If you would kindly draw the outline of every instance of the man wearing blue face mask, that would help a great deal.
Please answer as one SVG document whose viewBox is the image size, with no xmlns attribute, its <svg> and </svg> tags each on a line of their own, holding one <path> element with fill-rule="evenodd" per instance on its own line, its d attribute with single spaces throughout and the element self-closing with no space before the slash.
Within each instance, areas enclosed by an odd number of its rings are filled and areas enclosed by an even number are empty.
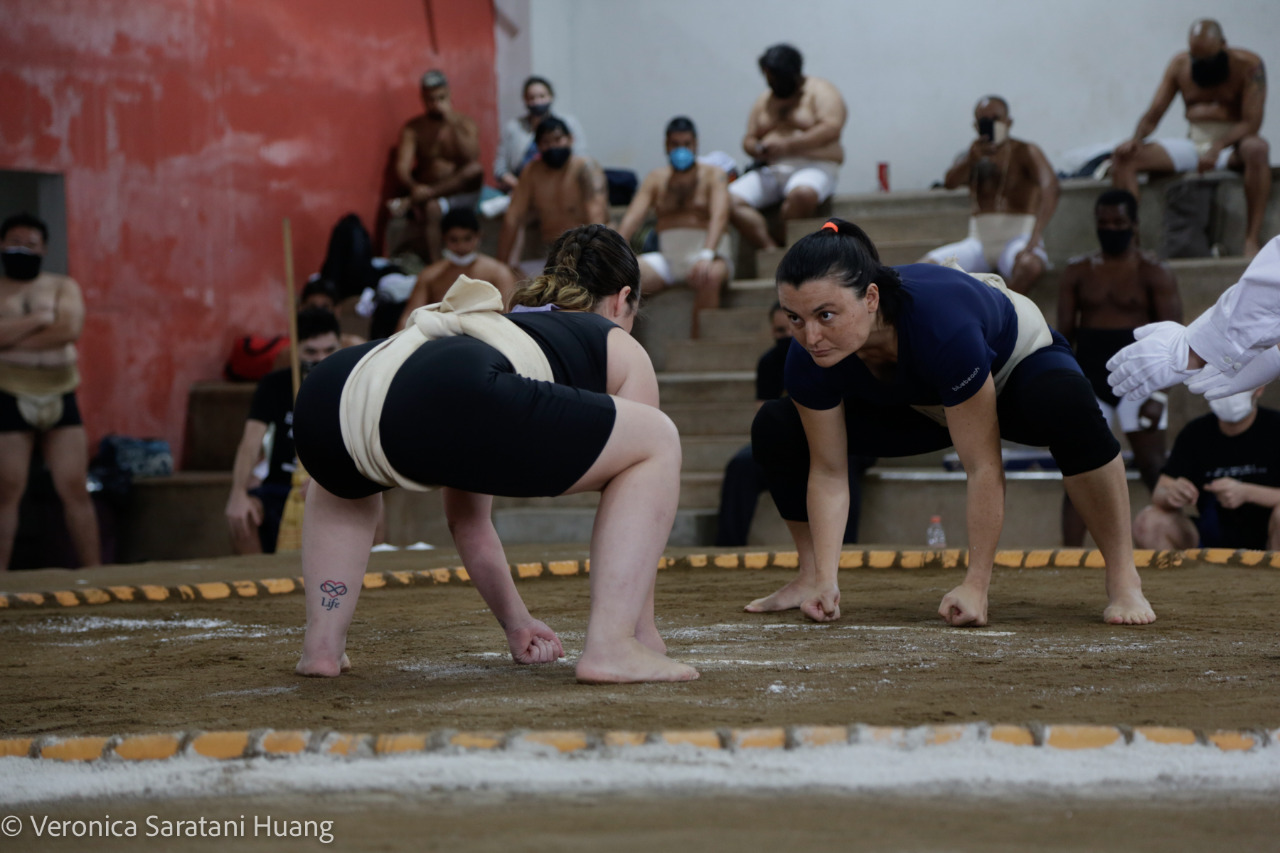
<svg viewBox="0 0 1280 853">
<path fill-rule="evenodd" d="M 461 275 L 491 283 L 501 292 L 504 304 L 508 304 L 516 286 L 515 277 L 508 266 L 479 251 L 480 225 L 475 213 L 470 210 L 453 210 L 444 216 L 441 225 L 443 242 L 442 259 L 423 269 L 404 308 L 398 327 L 403 330 L 408 315 L 418 307 L 442 301 L 445 294 Z"/>
<path fill-rule="evenodd" d="M 1140 120 L 1132 138 L 1119 144 L 1112 153 L 1112 184 L 1138 195 L 1138 175 L 1142 172 L 1165 173 L 1230 169 L 1242 172 L 1248 212 L 1242 255 L 1250 259 L 1260 251 L 1260 229 L 1272 182 L 1268 143 L 1260 136 L 1266 96 L 1266 73 L 1262 58 L 1252 51 L 1228 47 L 1219 22 L 1201 18 L 1192 25 L 1188 39 L 1188 50 L 1177 54 L 1170 62 L 1150 106 Z M 1187 139 L 1147 139 L 1179 93 L 1183 99 L 1189 130 Z"/>
<path fill-rule="evenodd" d="M 68 532 L 82 568 L 100 563 L 98 521 L 85 483 L 88 463 L 87 438 L 74 393 L 79 383 L 75 343 L 83 328 L 85 312 L 80 288 L 71 277 L 41 271 L 49 231 L 44 222 L 28 214 L 17 214 L 0 223 L 0 258 L 4 269 L 0 279 L 0 572 L 8 567 L 18 523 L 18 513 L 37 437 L 56 491 L 62 503 Z"/>
<path fill-rule="evenodd" d="M 603 169 L 593 160 L 574 152 L 575 140 L 567 123 L 557 116 L 547 116 L 538 125 L 533 136 L 540 155 L 523 170 L 504 217 L 498 244 L 498 260 L 516 267 L 521 276 L 532 278 L 543 272 L 547 248 L 564 232 L 586 224 L 603 224 L 608 222 L 607 186 Z M 523 258 L 513 258 L 519 236 L 531 214 L 536 216 L 542 245 L 524 247 Z"/>
<path fill-rule="evenodd" d="M 667 124 L 665 136 L 668 164 L 654 170 L 646 176 L 619 225 L 619 231 L 628 241 L 651 212 L 655 215 L 659 250 L 639 255 L 642 291 L 647 295 L 683 282 L 694 288 L 695 294 L 692 335 L 698 337 L 698 315 L 701 310 L 718 308 L 722 289 L 732 275 L 731 254 L 727 233 L 730 205 L 726 176 L 721 167 L 697 161 L 697 130 L 689 118 L 679 115 Z"/>
<path fill-rule="evenodd" d="M 1133 523 L 1134 544 L 1141 548 L 1174 549 L 1213 547 L 1280 550 L 1280 412 L 1257 406 L 1264 388 L 1254 390 L 1210 401 L 1213 412 L 1189 422 L 1179 435 L 1154 492 L 1152 505 L 1143 509 Z M 1194 523 L 1183 511 L 1194 505 L 1199 513 Z"/>
<path fill-rule="evenodd" d="M 1057 330 L 1074 345 L 1077 359 L 1109 424 L 1118 423 L 1131 447 L 1144 484 L 1153 491 L 1165 460 L 1165 431 L 1168 419 L 1167 396 L 1156 391 L 1139 400 L 1120 399 L 1109 385 L 1106 364 L 1114 354 L 1134 341 L 1133 329 L 1149 323 L 1164 321 L 1182 322 L 1182 307 L 1176 281 L 1169 267 L 1136 245 L 1137 200 L 1126 190 L 1112 189 L 1100 194 L 1095 204 L 1095 219 L 1100 251 L 1073 259 L 1064 270 L 1059 286 Z M 1077 548 L 1084 542 L 1085 524 L 1068 499 L 1063 500 L 1063 545 Z"/>
</svg>

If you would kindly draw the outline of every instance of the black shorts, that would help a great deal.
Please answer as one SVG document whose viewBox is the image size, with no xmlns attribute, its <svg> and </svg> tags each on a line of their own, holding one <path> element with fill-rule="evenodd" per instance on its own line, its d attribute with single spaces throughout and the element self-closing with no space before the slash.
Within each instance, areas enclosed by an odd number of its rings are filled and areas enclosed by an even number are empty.
<svg viewBox="0 0 1280 853">
<path fill-rule="evenodd" d="M 423 484 L 449 487 L 482 494 L 518 497 L 561 495 L 584 475 L 600 455 L 612 431 L 617 411 L 610 395 L 518 376 L 501 352 L 476 339 L 460 336 L 428 341 L 409 357 L 393 377 L 380 417 L 379 434 L 387 460 L 400 475 Z M 361 475 L 344 447 L 339 416 L 342 389 L 354 366 L 379 341 L 339 351 L 312 369 L 301 387 L 294 412 L 294 435 L 298 458 L 312 477 L 334 495 L 354 500 L 387 489 Z"/>
<path fill-rule="evenodd" d="M 36 428 L 27 422 L 21 415 L 16 396 L 0 390 L 0 432 L 36 432 Z M 63 412 L 61 418 L 48 430 L 83 425 L 74 390 L 63 395 Z"/>
<path fill-rule="evenodd" d="M 1098 469 L 1115 458 L 1121 449 L 1102 415 L 1087 379 L 1080 371 L 1063 339 L 1057 338 L 1055 344 L 1031 354 L 1015 368 L 997 400 L 997 414 L 1001 438 L 1023 444 L 1048 448 L 1065 477 Z M 790 398 L 764 403 L 753 422 L 752 447 L 756 460 L 763 466 L 773 498 L 784 520 L 807 521 L 808 446 L 800 416 Z M 907 406 L 870 406 L 854 400 L 844 401 L 849 454 L 882 457 L 914 455 L 952 447 L 951 435 L 945 426 Z"/>
</svg>

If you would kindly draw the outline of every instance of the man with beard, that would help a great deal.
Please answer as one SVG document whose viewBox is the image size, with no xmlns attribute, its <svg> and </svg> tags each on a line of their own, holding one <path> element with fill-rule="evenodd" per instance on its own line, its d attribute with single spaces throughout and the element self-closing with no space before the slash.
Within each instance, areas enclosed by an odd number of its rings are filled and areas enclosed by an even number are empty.
<svg viewBox="0 0 1280 853">
<path fill-rule="evenodd" d="M 1166 395 L 1158 391 L 1141 400 L 1120 399 L 1108 384 L 1107 361 L 1117 352 L 1134 341 L 1133 329 L 1149 323 L 1163 321 L 1181 322 L 1182 310 L 1177 284 L 1172 272 L 1151 253 L 1142 250 L 1134 243 L 1137 225 L 1137 201 L 1128 191 L 1114 189 L 1103 193 L 1095 202 L 1095 220 L 1101 251 L 1071 261 L 1062 274 L 1058 300 L 1058 330 L 1075 345 L 1077 359 L 1109 423 L 1117 420 L 1132 449 L 1139 472 L 1149 490 L 1154 490 L 1164 464 L 1168 416 Z M 1068 498 L 1063 500 L 1063 545 L 1079 547 L 1083 541 L 1085 525 Z"/>
<path fill-rule="evenodd" d="M 485 174 L 479 160 L 479 139 L 477 125 L 472 119 L 455 111 L 452 107 L 449 84 L 443 72 L 431 69 L 421 78 L 421 97 L 426 111 L 405 124 L 402 130 L 396 157 L 396 173 L 408 192 L 408 197 L 392 200 L 389 205 L 392 213 L 399 216 L 413 209 L 422 226 L 431 260 L 438 260 L 440 255 L 440 219 L 451 208 L 475 208 Z"/>
<path fill-rule="evenodd" d="M 79 383 L 75 343 L 84 328 L 85 308 L 79 285 L 71 278 L 41 270 L 48 237 L 47 224 L 30 214 L 17 214 L 0 224 L 0 261 L 4 262 L 0 283 L 0 572 L 8 567 L 18 526 L 19 510 L 37 437 L 56 492 L 62 503 L 67 528 L 81 568 L 100 563 L 99 536 L 96 515 L 85 483 L 88 460 L 87 438 L 74 392 Z"/>
<path fill-rule="evenodd" d="M 1260 250 L 1259 234 L 1271 184 L 1268 142 L 1258 135 L 1263 121 L 1266 87 L 1265 65 L 1260 57 L 1251 51 L 1229 47 L 1217 21 L 1201 18 L 1191 26 L 1188 51 L 1177 54 L 1170 62 L 1148 110 L 1139 121 L 1133 137 L 1117 146 L 1112 154 L 1112 184 L 1137 195 L 1139 172 L 1180 172 L 1230 169 L 1242 172 L 1248 212 L 1243 255 L 1250 259 Z M 1147 139 L 1179 93 L 1183 97 L 1186 118 L 1190 125 L 1188 139 Z"/>
<path fill-rule="evenodd" d="M 731 219 L 738 231 L 757 248 L 775 248 L 783 241 L 770 234 L 760 209 L 781 202 L 781 220 L 812 217 L 820 204 L 833 194 L 844 153 L 840 138 L 847 116 L 844 100 L 834 85 L 825 79 L 803 74 L 801 53 L 787 43 L 771 46 L 758 61 L 769 88 L 756 99 L 749 116 L 743 148 L 757 165 L 729 186 L 732 198 Z"/>
<path fill-rule="evenodd" d="M 603 224 L 608 222 L 607 186 L 603 170 L 593 159 L 573 154 L 574 139 L 567 124 L 559 117 L 551 116 L 542 120 L 534 133 L 539 156 L 526 166 L 512 195 L 510 205 L 505 213 L 498 245 L 497 260 L 514 265 L 525 277 L 532 278 L 542 273 L 545 262 L 545 249 L 566 231 L 587 224 Z M 538 215 L 542 245 L 540 251 L 526 252 L 526 260 L 512 259 L 513 249 L 531 211 Z"/>
</svg>

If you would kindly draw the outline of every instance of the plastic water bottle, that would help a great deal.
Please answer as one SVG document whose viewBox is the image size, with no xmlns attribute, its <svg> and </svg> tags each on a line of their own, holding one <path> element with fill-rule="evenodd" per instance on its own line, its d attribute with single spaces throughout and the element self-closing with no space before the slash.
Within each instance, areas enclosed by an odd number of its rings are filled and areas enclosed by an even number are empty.
<svg viewBox="0 0 1280 853">
<path fill-rule="evenodd" d="M 932 515 L 926 533 L 926 540 L 929 547 L 934 548 L 946 548 L 946 535 L 942 524 L 940 515 Z"/>
</svg>

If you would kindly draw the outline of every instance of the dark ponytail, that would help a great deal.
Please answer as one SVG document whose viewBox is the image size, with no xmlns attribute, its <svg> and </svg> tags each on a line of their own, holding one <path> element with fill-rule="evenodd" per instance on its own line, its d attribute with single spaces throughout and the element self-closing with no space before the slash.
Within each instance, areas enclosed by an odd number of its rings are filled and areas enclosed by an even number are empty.
<svg viewBox="0 0 1280 853">
<path fill-rule="evenodd" d="M 831 218 L 817 231 L 803 237 L 790 248 L 779 263 L 776 274 L 776 284 L 789 284 L 798 288 L 808 281 L 826 278 L 834 279 L 840 286 L 852 288 L 860 299 L 864 297 L 869 284 L 876 283 L 880 293 L 880 310 L 886 322 L 895 325 L 905 303 L 910 302 L 910 295 L 903 289 L 900 275 L 891 267 L 881 264 L 878 251 L 868 235 L 857 225 L 839 218 Z"/>
</svg>

